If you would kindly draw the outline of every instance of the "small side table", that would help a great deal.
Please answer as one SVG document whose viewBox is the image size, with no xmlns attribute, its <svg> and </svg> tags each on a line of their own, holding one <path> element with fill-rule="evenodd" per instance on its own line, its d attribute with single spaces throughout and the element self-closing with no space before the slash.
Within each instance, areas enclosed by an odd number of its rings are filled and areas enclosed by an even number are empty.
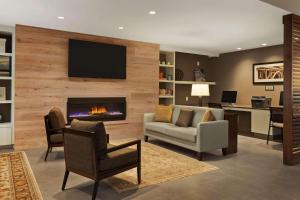
<svg viewBox="0 0 300 200">
<path fill-rule="evenodd" d="M 238 114 L 234 113 L 228 112 L 225 111 L 224 115 L 224 119 L 227 120 L 228 120 L 229 124 L 228 131 L 228 147 L 226 153 L 228 154 L 232 154 L 237 153 L 237 151 L 238 143 L 237 145 L 238 139 Z"/>
</svg>

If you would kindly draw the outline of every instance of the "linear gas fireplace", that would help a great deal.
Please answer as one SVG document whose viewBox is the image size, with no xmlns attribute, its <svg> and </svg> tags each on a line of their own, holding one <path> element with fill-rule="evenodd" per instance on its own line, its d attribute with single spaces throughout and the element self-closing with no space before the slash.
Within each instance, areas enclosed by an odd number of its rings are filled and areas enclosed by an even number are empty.
<svg viewBox="0 0 300 200">
<path fill-rule="evenodd" d="M 69 124 L 73 119 L 85 120 L 88 121 L 107 121 L 126 120 L 126 101 L 125 97 L 105 97 L 103 98 L 68 98 L 67 105 L 67 119 Z"/>
</svg>

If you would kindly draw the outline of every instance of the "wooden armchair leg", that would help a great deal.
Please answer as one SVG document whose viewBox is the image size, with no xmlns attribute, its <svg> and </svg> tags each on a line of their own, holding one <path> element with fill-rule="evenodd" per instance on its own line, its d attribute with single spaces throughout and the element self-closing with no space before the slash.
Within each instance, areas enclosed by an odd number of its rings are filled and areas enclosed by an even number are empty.
<svg viewBox="0 0 300 200">
<path fill-rule="evenodd" d="M 66 185 L 67 180 L 69 175 L 69 171 L 67 170 L 66 169 L 63 182 L 62 187 L 61 189 L 64 190 Z"/>
<path fill-rule="evenodd" d="M 107 143 L 109 143 L 110 138 L 109 134 L 106 134 Z"/>
<path fill-rule="evenodd" d="M 228 153 L 228 149 L 226 148 L 222 148 L 223 157 L 224 155 L 225 157 Z"/>
<path fill-rule="evenodd" d="M 96 180 L 94 184 L 93 193 L 92 200 L 95 200 L 97 195 L 99 183 L 99 180 L 97 180 L 97 182 Z"/>
<path fill-rule="evenodd" d="M 139 141 L 138 145 L 137 143 L 138 158 L 137 174 L 138 180 L 138 184 L 142 183 L 141 182 L 141 161 L 142 163 L 141 158 L 141 141 Z M 147 137 L 149 136 L 144 136 Z"/>
<path fill-rule="evenodd" d="M 44 160 L 45 161 L 47 161 L 47 159 L 50 149 L 50 147 L 48 146 Z"/>
<path fill-rule="evenodd" d="M 138 166 L 137 169 L 137 174 L 138 184 L 142 183 L 141 182 L 141 166 Z"/>
<path fill-rule="evenodd" d="M 147 142 L 148 142 L 149 137 L 148 136 L 144 136 L 144 141 Z"/>
<path fill-rule="evenodd" d="M 197 152 L 197 157 L 199 161 L 202 161 L 203 159 L 203 152 Z"/>
</svg>

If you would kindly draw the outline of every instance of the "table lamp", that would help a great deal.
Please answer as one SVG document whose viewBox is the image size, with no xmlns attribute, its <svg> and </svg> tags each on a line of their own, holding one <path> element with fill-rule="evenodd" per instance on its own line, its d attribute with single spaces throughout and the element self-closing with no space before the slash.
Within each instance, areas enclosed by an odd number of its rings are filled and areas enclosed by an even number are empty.
<svg viewBox="0 0 300 200">
<path fill-rule="evenodd" d="M 192 84 L 191 96 L 198 96 L 199 98 L 199 105 L 201 108 L 202 104 L 202 97 L 205 96 L 209 96 L 209 85 L 207 84 Z"/>
</svg>

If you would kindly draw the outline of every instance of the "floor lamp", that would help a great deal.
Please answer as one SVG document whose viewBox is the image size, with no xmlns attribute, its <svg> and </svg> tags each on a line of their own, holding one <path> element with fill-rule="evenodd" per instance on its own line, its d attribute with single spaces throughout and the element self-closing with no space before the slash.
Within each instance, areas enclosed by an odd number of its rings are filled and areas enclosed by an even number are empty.
<svg viewBox="0 0 300 200">
<path fill-rule="evenodd" d="M 192 84 L 192 87 L 191 96 L 198 96 L 199 98 L 199 106 L 201 107 L 203 105 L 202 102 L 202 98 L 203 96 L 207 96 L 211 95 L 209 93 L 209 85 L 207 84 Z"/>
</svg>

